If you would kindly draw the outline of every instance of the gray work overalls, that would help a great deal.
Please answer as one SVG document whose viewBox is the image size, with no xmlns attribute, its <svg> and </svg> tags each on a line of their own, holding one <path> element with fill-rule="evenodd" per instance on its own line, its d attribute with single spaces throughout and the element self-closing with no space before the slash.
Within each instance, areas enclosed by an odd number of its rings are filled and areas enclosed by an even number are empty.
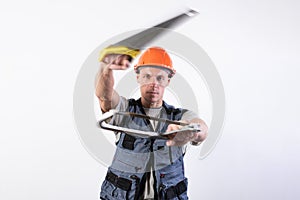
<svg viewBox="0 0 300 200">
<path fill-rule="evenodd" d="M 101 187 L 100 198 L 108 200 L 138 200 L 143 199 L 143 192 L 144 190 L 146 177 L 150 175 L 150 170 L 154 175 L 154 199 L 188 199 L 187 194 L 187 178 L 184 176 L 183 147 L 169 147 L 165 145 L 166 140 L 160 139 L 134 137 L 124 133 L 120 133 L 120 138 L 116 144 L 117 148 L 111 165 L 108 169 L 107 175 Z M 127 116 L 122 119 L 122 127 L 137 129 L 147 131 L 154 131 L 162 133 L 166 131 L 168 124 L 160 121 L 155 131 L 153 129 L 148 119 L 139 118 L 137 117 Z M 163 110 L 161 114 L 161 118 L 172 120 L 180 120 L 184 111 L 183 109 L 177 109 L 163 102 Z M 129 99 L 129 106 L 127 111 L 141 114 L 145 114 L 145 113 L 140 100 Z"/>
</svg>

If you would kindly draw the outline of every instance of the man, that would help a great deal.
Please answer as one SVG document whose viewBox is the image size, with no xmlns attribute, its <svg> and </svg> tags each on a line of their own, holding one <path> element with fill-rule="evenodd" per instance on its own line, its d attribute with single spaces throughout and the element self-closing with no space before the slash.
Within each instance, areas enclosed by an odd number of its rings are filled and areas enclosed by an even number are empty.
<svg viewBox="0 0 300 200">
<path fill-rule="evenodd" d="M 100 70 L 97 78 L 96 87 L 96 95 L 98 98 L 102 112 L 106 112 L 112 109 L 137 113 L 170 120 L 181 121 L 188 123 L 198 123 L 202 131 L 198 132 L 187 131 L 174 134 L 167 140 L 159 138 L 148 138 L 134 137 L 123 132 L 116 133 L 117 138 L 115 155 L 101 188 L 100 199 L 128 199 L 132 200 L 141 199 L 188 199 L 187 194 L 187 179 L 184 175 L 184 169 L 183 158 L 185 151 L 185 144 L 190 143 L 196 145 L 201 143 L 206 137 L 208 128 L 204 121 L 198 118 L 194 112 L 185 109 L 175 108 L 163 101 L 164 90 L 169 84 L 171 79 L 175 74 L 171 58 L 165 50 L 159 47 L 150 47 L 140 57 L 138 62 L 134 67 L 136 74 L 137 81 L 140 87 L 141 98 L 137 100 L 122 97 L 113 89 L 114 83 L 113 70 L 124 70 L 128 68 L 131 60 L 128 55 L 109 55 L 104 57 L 100 63 Z M 112 124 L 128 128 L 161 133 L 175 130 L 179 130 L 182 126 L 173 124 L 169 124 L 152 120 L 129 116 L 115 116 L 111 122 Z"/>
</svg>

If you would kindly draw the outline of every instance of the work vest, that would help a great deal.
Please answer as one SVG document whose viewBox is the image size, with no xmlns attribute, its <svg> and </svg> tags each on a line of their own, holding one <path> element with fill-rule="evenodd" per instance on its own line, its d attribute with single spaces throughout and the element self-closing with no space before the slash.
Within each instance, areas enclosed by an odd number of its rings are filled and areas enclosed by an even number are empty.
<svg viewBox="0 0 300 200">
<path fill-rule="evenodd" d="M 187 179 L 184 174 L 183 147 L 179 146 L 174 146 L 170 147 L 166 146 L 166 140 L 158 138 L 144 138 L 131 136 L 125 133 L 121 133 L 119 139 L 116 144 L 117 148 L 111 165 L 109 168 L 105 179 L 101 186 L 100 199 L 113 200 L 138 200 L 143 199 L 143 194 L 146 178 L 150 173 L 151 170 L 154 175 L 154 199 L 188 199 L 187 194 Z M 164 122 L 159 122 L 155 131 L 153 129 L 149 120 L 143 118 L 132 116 L 125 116 L 122 120 L 121 126 L 126 128 L 135 129 L 146 131 L 154 131 L 159 133 L 163 133 L 166 131 L 168 124 Z M 176 108 L 163 102 L 162 111 L 159 118 L 179 121 L 186 110 Z M 128 99 L 129 105 L 126 111 L 146 115 L 141 103 L 141 100 Z"/>
</svg>

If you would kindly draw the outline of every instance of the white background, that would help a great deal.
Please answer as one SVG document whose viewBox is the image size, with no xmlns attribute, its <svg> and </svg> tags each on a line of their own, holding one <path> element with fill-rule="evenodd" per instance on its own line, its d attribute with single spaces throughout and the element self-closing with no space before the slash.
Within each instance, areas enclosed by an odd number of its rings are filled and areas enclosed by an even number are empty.
<svg viewBox="0 0 300 200">
<path fill-rule="evenodd" d="M 300 139 L 299 117 L 300 105 L 299 85 L 300 21 L 300 3 L 296 0 L 270 0 L 252 1 L 248 0 L 200 1 L 149 0 L 113 1 L 40 0 L 16 1 L 0 1 L 0 87 L 1 91 L 0 116 L 1 123 L 0 156 L 0 199 L 7 200 L 23 199 L 34 200 L 42 199 L 77 200 L 98 199 L 100 185 L 105 175 L 106 168 L 92 158 L 82 146 L 73 121 L 72 98 L 75 80 L 82 64 L 90 53 L 102 42 L 120 33 L 152 25 L 183 5 L 198 9 L 200 16 L 179 27 L 177 31 L 189 37 L 200 45 L 208 54 L 216 65 L 224 84 L 226 96 L 226 119 L 222 136 L 213 152 L 203 160 L 198 160 L 192 151 L 186 158 L 186 172 L 189 179 L 189 199 L 222 200 L 269 200 L 300 199 L 299 145 Z"/>
</svg>

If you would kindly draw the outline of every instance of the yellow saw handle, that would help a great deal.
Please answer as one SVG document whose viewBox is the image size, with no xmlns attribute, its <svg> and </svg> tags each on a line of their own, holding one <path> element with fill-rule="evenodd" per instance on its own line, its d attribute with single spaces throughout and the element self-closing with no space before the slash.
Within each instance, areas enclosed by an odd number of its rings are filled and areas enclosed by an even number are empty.
<svg viewBox="0 0 300 200">
<path fill-rule="evenodd" d="M 114 54 L 127 55 L 132 57 L 133 58 L 137 57 L 137 56 L 140 52 L 140 50 L 138 49 L 134 49 L 124 46 L 109 46 L 107 47 L 101 51 L 100 50 L 99 59 L 97 60 L 102 61 L 105 56 L 110 54 Z"/>
</svg>

